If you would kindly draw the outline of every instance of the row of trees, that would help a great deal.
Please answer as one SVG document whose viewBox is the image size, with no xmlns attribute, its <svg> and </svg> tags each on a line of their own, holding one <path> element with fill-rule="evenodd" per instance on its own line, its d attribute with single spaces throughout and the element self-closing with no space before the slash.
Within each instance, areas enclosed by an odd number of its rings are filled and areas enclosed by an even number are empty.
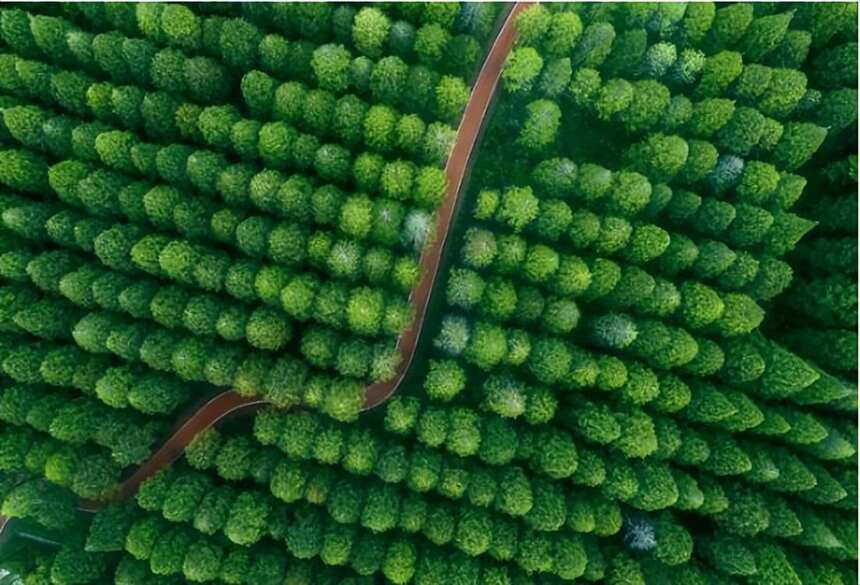
<svg viewBox="0 0 860 585">
<path fill-rule="evenodd" d="M 399 255 L 391 248 L 401 242 L 419 252 L 428 240 L 433 220 L 424 212 L 405 213 L 404 206 L 394 200 L 380 199 L 374 202 L 362 194 L 343 199 L 342 192 L 321 188 L 312 195 L 309 189 L 303 189 L 300 181 L 284 183 L 281 189 L 267 189 L 265 184 L 253 183 L 252 195 L 267 195 L 282 200 L 284 207 L 295 207 L 296 215 L 317 203 L 323 208 L 314 210 L 341 227 L 341 233 L 325 230 L 310 231 L 299 218 L 277 222 L 265 215 L 251 215 L 225 207 L 219 208 L 202 199 L 183 199 L 181 191 L 172 187 L 125 180 L 113 173 L 101 170 L 92 171 L 78 161 L 69 160 L 51 167 L 47 179 L 60 198 L 74 206 L 81 206 L 98 215 L 122 214 L 133 221 L 172 231 L 196 241 L 226 244 L 250 258 L 268 258 L 296 270 L 307 262 L 322 270 L 328 269 L 338 278 L 355 281 L 366 272 L 365 278 L 377 283 L 394 276 L 398 282 L 414 268 L 413 250 Z M 21 151 L 6 151 L 0 155 L 14 165 L 28 156 Z M 7 172 L 2 180 L 9 183 Z"/>
<path fill-rule="evenodd" d="M 111 311 L 97 310 L 88 312 L 57 298 L 49 298 L 38 303 L 13 302 L 11 306 L 26 305 L 9 316 L 6 327 L 46 339 L 73 339 L 80 348 L 90 353 L 113 355 L 127 361 L 144 364 L 155 370 L 174 374 L 182 380 L 230 385 L 245 395 L 264 395 L 275 404 L 287 406 L 303 403 L 317 407 L 340 420 L 355 419 L 364 402 L 364 385 L 353 377 L 330 377 L 311 373 L 306 363 L 289 356 L 279 358 L 269 353 L 249 352 L 230 342 L 217 343 L 212 339 L 179 333 L 158 325 L 133 322 Z M 345 345 L 343 362 L 336 364 L 352 375 L 357 373 L 383 378 L 393 374 L 400 356 L 393 347 L 380 347 L 371 352 L 363 347 Z M 21 373 L 15 380 L 27 383 L 42 381 L 41 365 L 45 352 L 35 345 L 15 349 L 9 367 Z M 184 394 L 171 392 L 175 386 L 171 385 L 152 396 L 143 388 L 140 402 L 147 404 L 154 399 L 152 406 L 138 406 L 143 411 L 172 410 Z M 277 322 L 260 320 L 253 335 L 269 340 L 278 335 Z M 165 315 L 170 315 L 171 299 L 162 297 Z M 127 391 L 119 387 L 120 395 L 113 399 L 121 405 Z M 26 299 L 39 298 L 25 291 Z M 103 390 L 109 395 L 113 389 L 109 386 Z M 368 357 L 372 367 L 367 371 Z M 176 318 L 181 318 L 182 308 Z M 90 381 L 98 386 L 96 379 Z"/>
<path fill-rule="evenodd" d="M 112 409 L 92 398 L 80 397 L 68 400 L 68 395 L 30 384 L 16 384 L 5 388 L 0 399 L 0 417 L 5 422 L 15 425 L 27 425 L 40 431 L 48 433 L 57 440 L 76 446 L 91 443 L 104 447 L 110 451 L 115 461 L 123 467 L 139 464 L 150 455 L 152 446 L 161 433 L 165 431 L 164 425 L 157 421 L 144 421 L 142 416 Z"/>
<path fill-rule="evenodd" d="M 11 426 L 4 423 L 2 430 L 3 441 L 0 456 L 0 470 L 5 474 L 23 473 L 34 479 L 45 478 L 50 484 L 33 481 L 22 483 L 7 495 L 0 510 L 4 516 L 12 518 L 30 518 L 50 528 L 69 528 L 73 514 L 73 494 L 82 498 L 102 499 L 117 483 L 122 469 L 107 449 L 94 445 L 74 446 L 28 426 Z"/>
<path fill-rule="evenodd" d="M 132 5 L 120 7 L 68 7 L 67 13 L 85 17 L 92 26 L 99 29 L 113 27 L 129 34 L 139 30 L 152 34 L 158 41 L 180 44 L 181 35 L 177 34 L 177 29 L 194 30 L 197 26 L 186 24 L 194 18 L 188 12 L 199 18 L 218 16 L 240 15 L 249 20 L 291 36 L 301 36 L 320 42 L 333 38 L 345 42 L 352 33 L 353 22 L 357 11 L 354 7 L 328 5 L 312 6 L 275 6 L 197 7 L 193 9 L 167 10 L 166 15 L 163 7 L 139 7 Z M 477 34 L 487 34 L 485 30 L 471 19 L 490 11 L 472 11 L 456 2 L 438 7 L 426 7 L 418 4 L 400 5 L 385 8 L 385 13 L 392 21 L 404 20 L 416 26 L 427 24 L 437 24 L 453 32 L 473 32 Z M 177 16 L 185 25 L 169 31 L 156 32 L 160 19 L 169 20 L 167 16 Z M 195 37 L 195 33 L 190 35 L 192 41 Z"/>
<path fill-rule="evenodd" d="M 206 56 L 188 57 L 176 48 L 161 48 L 146 39 L 132 38 L 114 31 L 92 35 L 78 28 L 70 22 L 60 17 L 42 14 L 34 14 L 18 9 L 4 9 L 0 16 L 0 36 L 8 46 L 21 56 L 49 59 L 53 62 L 94 73 L 107 74 L 114 82 L 122 84 L 133 83 L 163 91 L 184 95 L 200 103 L 221 103 L 229 97 L 233 80 L 230 72 L 218 62 Z"/>
<path fill-rule="evenodd" d="M 634 307 L 643 314 L 665 317 L 676 314 L 680 317 L 680 323 L 695 330 L 712 324 L 711 331 L 722 336 L 731 336 L 749 332 L 761 322 L 762 311 L 750 295 L 738 292 L 724 292 L 694 280 L 683 281 L 678 285 L 632 264 L 619 264 L 604 257 L 588 258 L 588 263 L 577 256 L 560 254 L 556 249 L 565 249 L 558 245 L 530 244 L 521 237 L 504 234 L 498 237 L 486 229 L 475 227 L 467 231 L 462 252 L 463 262 L 468 268 L 454 269 L 448 283 L 448 298 L 451 305 L 466 308 L 481 308 L 490 316 L 505 319 L 519 312 L 524 321 L 535 320 L 543 311 L 542 297 L 531 292 L 537 286 L 547 298 L 575 299 L 579 302 L 597 303 L 604 308 L 622 310 Z M 780 274 L 762 270 L 762 277 L 747 285 L 747 289 L 769 291 L 781 283 Z M 719 258 L 719 245 L 710 246 L 712 259 Z M 518 302 L 519 292 L 531 305 L 520 308 Z M 491 308 L 482 302 L 506 300 L 500 306 Z M 491 273 L 482 277 L 473 269 L 482 269 Z M 520 283 L 511 278 L 521 274 Z M 708 257 L 702 254 L 702 263 Z"/>
<path fill-rule="evenodd" d="M 537 198 L 530 188 L 510 188 L 502 193 L 489 190 L 480 192 L 472 215 L 479 220 L 491 220 L 516 232 L 524 231 L 548 242 L 564 241 L 578 248 L 604 254 L 619 254 L 627 261 L 639 264 L 652 261 L 666 253 L 673 240 L 684 240 L 686 236 L 651 223 L 641 223 L 615 213 L 610 172 L 603 168 L 585 164 L 580 175 L 571 160 L 557 158 L 543 161 L 535 167 L 532 180 L 541 196 Z M 740 203 L 736 206 L 726 201 L 706 198 L 686 190 L 673 191 L 663 184 L 652 187 L 643 185 L 644 190 L 650 192 L 650 198 L 642 211 L 651 221 L 665 221 L 677 229 L 689 230 L 696 236 L 712 237 L 731 247 L 725 254 L 750 250 L 760 254 L 763 248 L 769 254 L 781 255 L 794 244 L 808 227 L 808 222 L 790 213 L 773 213 L 754 204 Z M 620 190 L 641 179 L 634 174 L 623 171 L 615 174 L 616 188 Z M 581 198 L 582 203 L 596 210 L 580 209 L 574 212 L 570 204 L 556 196 Z M 708 240 L 699 240 L 699 246 L 710 245 Z M 606 197 L 602 203 L 594 201 Z"/>
<path fill-rule="evenodd" d="M 168 93 L 135 91 L 135 86 L 114 86 L 106 82 L 98 84 L 78 73 L 54 68 L 36 61 L 25 61 L 15 55 L 5 54 L 0 61 L 4 70 L 8 75 L 2 87 L 7 92 L 62 108 L 72 115 L 97 119 L 100 123 L 90 127 L 99 133 L 112 129 L 109 125 L 117 124 L 127 130 L 145 129 L 147 134 L 155 140 L 192 142 L 251 161 L 258 160 L 275 169 L 314 169 L 324 180 L 345 183 L 351 180 L 352 153 L 339 143 L 322 144 L 315 135 L 300 132 L 284 121 L 264 122 L 242 117 L 241 112 L 232 105 L 199 106 L 188 102 L 181 102 Z M 367 118 L 355 120 L 353 133 L 363 129 L 365 140 L 379 151 L 394 143 L 398 117 L 393 109 L 379 105 L 369 108 Z M 443 166 L 452 145 L 454 131 L 448 126 L 439 122 L 431 122 L 418 142 L 419 160 L 427 166 Z M 307 115 L 323 114 L 311 124 L 320 133 L 324 133 L 325 115 L 316 108 L 307 108 Z M 47 77 L 48 88 L 35 85 L 34 74 L 40 80 Z M 97 102 L 94 87 L 99 87 L 102 95 Z M 412 145 L 416 144 L 416 138 L 410 138 Z M 28 67 L 37 70 L 30 73 Z"/>
<path fill-rule="evenodd" d="M 322 419 L 303 414 L 287 414 L 271 411 L 258 418 L 255 424 L 255 436 L 262 445 L 276 445 L 292 460 L 317 462 L 324 465 L 341 465 L 347 472 L 360 476 L 374 474 L 386 483 L 401 484 L 417 494 L 434 492 L 447 498 L 456 500 L 463 499 L 478 507 L 492 509 L 516 518 L 526 516 L 536 505 L 540 510 L 543 505 L 535 495 L 536 488 L 521 467 L 503 463 L 488 453 L 492 466 L 476 461 L 466 464 L 460 455 L 445 452 L 434 446 L 418 445 L 407 451 L 395 440 L 354 428 L 342 430 L 323 423 Z M 398 400 L 389 407 L 385 422 L 386 428 L 399 435 L 413 433 L 418 415 L 417 404 Z M 559 438 L 547 450 L 547 454 L 563 452 L 568 469 L 551 471 L 568 476 L 570 471 L 578 470 L 575 448 L 563 444 Z M 595 474 L 600 484 L 604 472 L 596 473 L 588 454 L 584 454 L 581 472 L 571 476 L 576 483 L 585 486 L 594 486 Z M 299 471 L 279 479 L 279 486 L 293 485 L 298 494 L 307 492 L 310 498 L 310 483 L 280 484 Z M 452 445 L 466 446 L 466 436 L 462 432 L 460 438 L 452 437 Z M 496 442 L 497 449 L 505 449 L 503 435 L 487 439 Z M 543 461 L 548 467 L 556 463 L 547 455 Z M 203 442 L 204 450 L 209 448 L 209 440 Z M 561 489 L 561 483 L 551 489 Z M 195 457 L 198 450 L 191 450 Z"/>
<path fill-rule="evenodd" d="M 3 351 L 7 353 L 3 361 L 3 371 L 9 377 L 24 384 L 45 385 L 78 390 L 84 395 L 95 396 L 109 406 L 116 408 L 131 407 L 140 412 L 151 415 L 169 414 L 184 403 L 197 388 L 172 376 L 133 366 L 116 366 L 108 356 L 86 352 L 75 345 L 27 342 L 25 337 L 4 334 L 2 341 Z M 26 297 L 24 303 L 31 303 L 34 297 Z M 5 322 L 7 330 L 11 323 Z"/>
<path fill-rule="evenodd" d="M 262 524 L 249 525 L 250 518 L 268 522 L 265 531 L 278 539 L 285 533 L 287 548 L 298 558 L 320 557 L 325 564 L 338 565 L 348 563 L 360 573 L 377 571 L 380 567 L 370 559 L 362 558 L 362 540 L 401 525 L 405 533 L 418 532 L 438 546 L 452 542 L 469 556 L 479 555 L 491 546 L 484 532 L 490 517 L 478 509 L 457 515 L 444 504 L 432 504 L 419 498 L 406 499 L 399 505 L 397 490 L 382 485 L 379 490 L 367 491 L 367 498 L 351 484 L 334 484 L 331 474 L 316 475 L 316 491 L 310 491 L 311 502 L 282 512 L 261 493 L 259 498 L 247 491 L 235 495 L 218 488 L 208 493 L 221 500 L 223 531 L 231 541 L 244 545 L 256 542 L 261 536 Z M 579 538 L 568 537 L 546 550 L 550 542 L 538 532 L 526 532 L 521 536 L 522 542 L 518 548 L 516 524 L 502 523 L 495 531 L 493 557 L 501 561 L 513 560 L 524 569 L 559 572 L 565 575 L 580 574 L 585 570 L 586 554 Z M 209 516 L 203 510 L 213 510 L 207 502 L 213 499 L 207 493 L 208 481 L 204 476 L 179 472 L 171 477 L 158 475 L 143 486 L 137 501 L 146 509 L 160 509 L 164 517 L 175 522 L 186 522 L 196 513 L 195 520 Z M 393 535 L 388 539 L 378 539 L 379 543 L 396 543 L 398 563 L 382 563 L 381 570 L 389 579 L 406 582 L 411 578 L 416 560 L 423 555 L 417 547 L 418 539 Z M 281 464 L 272 471 L 272 491 L 281 497 L 294 502 L 298 468 Z M 132 527 L 125 545 L 140 550 L 131 539 L 138 536 Z M 349 525 L 359 520 L 370 532 L 357 531 Z M 319 509 L 319 504 L 327 504 L 328 516 Z M 494 563 L 485 561 L 475 566 L 493 567 Z M 230 440 L 222 448 L 230 449 Z"/>
<path fill-rule="evenodd" d="M 350 93 L 337 99 L 330 91 L 311 88 L 299 82 L 291 81 L 281 83 L 262 71 L 252 71 L 242 76 L 241 87 L 243 99 L 252 117 L 261 120 L 272 119 L 293 124 L 321 138 L 332 136 L 353 148 L 363 145 L 374 151 L 386 154 L 400 151 L 412 156 L 420 153 L 423 137 L 429 126 L 418 114 L 404 114 L 384 103 L 373 105 Z M 435 91 L 437 118 L 450 124 L 456 124 L 469 96 L 469 89 L 460 78 L 447 76 L 440 79 Z M 376 80 L 376 74 L 384 74 L 383 64 L 394 70 L 390 75 L 396 75 L 397 62 L 383 61 L 375 71 L 372 83 Z M 431 121 L 430 125 L 436 128 L 439 123 Z"/>
<path fill-rule="evenodd" d="M 305 191 L 322 188 L 329 198 L 342 192 L 332 184 L 313 185 L 312 179 L 298 174 L 286 177 L 274 169 L 263 171 L 247 164 L 231 164 L 221 155 L 211 151 L 178 145 L 163 146 L 140 141 L 133 133 L 115 130 L 98 123 L 84 123 L 65 116 L 54 116 L 35 106 L 17 106 L 12 102 L 3 108 L 3 122 L 12 137 L 26 147 L 47 152 L 59 158 L 77 157 L 90 162 L 101 163 L 115 170 L 149 179 L 160 178 L 182 188 L 194 188 L 206 194 L 217 194 L 227 203 L 234 205 L 253 205 L 281 217 L 311 219 L 324 223 L 337 222 L 339 209 L 330 203 L 318 211 L 312 208 Z M 367 152 L 358 156 L 350 168 L 351 178 L 359 189 L 400 200 L 412 200 L 420 207 L 433 208 L 445 192 L 445 178 L 441 170 L 430 167 L 419 167 L 407 160 L 387 161 L 379 155 Z M 371 112 L 381 125 L 375 135 L 387 143 L 416 138 L 408 120 L 401 125 L 384 109 Z M 319 145 L 318 141 L 299 137 L 293 143 L 301 168 L 306 169 Z M 418 137 L 439 134 L 440 126 L 432 126 Z M 284 195 L 278 197 L 278 189 L 284 185 Z M 421 142 L 412 142 L 420 148 Z"/>
<path fill-rule="evenodd" d="M 418 9 L 411 12 L 377 8 L 358 10 L 352 7 L 288 8 L 243 7 L 232 12 L 245 18 L 225 18 L 218 14 L 208 15 L 195 8 L 177 7 L 95 11 L 71 9 L 71 13 L 83 15 L 91 24 L 107 28 L 116 28 L 132 36 L 142 34 L 159 45 L 175 47 L 190 52 L 207 54 L 223 60 L 231 67 L 241 72 L 253 67 L 256 59 L 276 72 L 293 76 L 302 71 L 295 63 L 288 69 L 275 67 L 291 59 L 300 61 L 302 48 L 330 42 L 348 46 L 364 57 L 376 59 L 387 53 L 467 76 L 477 57 L 477 43 L 490 32 L 496 12 L 495 6 L 476 10 L 453 4 L 443 9 Z M 442 61 L 441 56 L 455 58 L 453 62 Z M 279 34 L 266 34 L 266 29 L 271 30 Z"/>
<path fill-rule="evenodd" d="M 62 296 L 76 304 L 88 308 L 102 308 L 126 313 L 135 318 L 149 318 L 168 328 L 184 328 L 197 335 L 218 336 L 227 341 L 245 341 L 252 347 L 274 351 L 282 348 L 291 337 L 293 326 L 284 314 L 269 307 L 233 306 L 223 297 L 212 294 L 195 294 L 181 286 L 163 286 L 157 281 L 149 279 L 134 279 L 124 274 L 103 269 L 100 264 L 76 257 L 48 252 L 40 254 L 30 252 L 22 257 L 17 250 L 8 254 L 18 254 L 17 258 L 3 257 L 7 261 L 19 261 L 20 272 L 2 274 L 22 282 L 33 280 L 38 284 L 44 281 L 44 275 L 39 273 L 39 267 L 51 261 L 62 262 L 53 275 L 57 280 L 57 290 Z"/>
<path fill-rule="evenodd" d="M 686 385 L 680 379 L 663 377 L 660 398 L 647 405 L 649 413 L 627 407 L 609 406 L 579 399 L 569 400 L 572 410 L 565 410 L 560 416 L 560 421 L 589 443 L 599 445 L 610 444 L 628 457 L 674 457 L 681 465 L 698 464 L 720 475 L 746 474 L 755 483 L 768 483 L 776 477 L 754 479 L 763 468 L 775 465 L 770 461 L 762 467 L 765 455 L 760 445 L 743 441 L 735 443 L 726 434 L 708 448 L 709 441 L 699 435 L 685 423 L 679 426 L 660 414 L 679 413 L 688 421 L 733 433 L 748 430 L 794 448 L 799 447 L 814 458 L 826 461 L 844 458 L 853 452 L 843 432 L 848 430 L 838 421 L 830 418 L 823 419 L 785 406 L 777 407 L 733 389 L 701 382 Z M 511 458 L 536 457 L 525 445 L 553 443 L 547 438 L 530 438 L 531 431 L 521 425 L 516 427 L 496 419 L 473 415 L 479 422 L 472 434 L 475 448 L 460 455 L 476 455 L 487 462 L 506 462 Z M 402 428 L 414 432 L 420 441 L 453 449 L 451 440 L 461 440 L 453 421 L 463 419 L 462 409 L 432 407 L 421 413 L 416 404 L 402 414 L 400 404 L 396 408 Z M 489 377 L 481 392 L 484 409 L 503 417 L 518 417 L 530 398 L 527 385 L 507 375 Z M 827 473 L 811 460 L 806 461 L 820 475 L 819 486 L 834 485 Z M 798 469 L 804 467 L 786 453 L 781 459 Z M 833 493 L 838 500 L 843 489 L 837 488 Z M 538 454 L 533 463 L 539 466 L 541 460 Z M 411 418 L 404 420 L 405 412 L 411 412 Z M 427 382 L 434 380 L 432 368 Z M 527 411 L 525 421 L 532 423 Z M 669 389 L 676 395 L 670 400 Z M 428 394 L 434 387 L 427 385 Z M 707 454 L 713 450 L 713 460 Z"/>
<path fill-rule="evenodd" d="M 341 282 L 323 280 L 311 273 L 296 274 L 282 266 L 232 258 L 223 251 L 210 246 L 197 245 L 143 229 L 133 224 L 115 224 L 85 219 L 70 210 L 57 213 L 49 206 L 12 199 L 4 215 L 4 224 L 23 237 L 37 240 L 41 237 L 85 251 L 92 251 L 106 267 L 127 274 L 146 274 L 208 291 L 223 292 L 238 300 L 282 307 L 288 315 L 300 321 L 314 317 L 322 324 L 339 329 L 347 329 L 372 338 L 381 332 L 394 333 L 409 319 L 410 309 L 403 301 L 379 287 L 348 286 Z M 188 288 L 176 286 L 160 294 L 170 300 L 171 316 L 165 317 L 170 326 L 181 325 L 184 310 L 193 295 Z M 410 260 L 393 273 L 399 289 L 408 291 L 418 278 L 418 264 Z M 82 267 L 77 255 L 64 251 L 48 253 L 47 258 L 61 259 L 63 270 L 70 272 Z M 80 242 L 82 227 L 88 228 L 87 242 Z M 278 324 L 259 322 L 259 327 L 270 329 Z M 289 322 L 281 320 L 284 333 L 288 333 Z M 138 306 L 131 310 L 136 313 L 144 309 Z"/>
<path fill-rule="evenodd" d="M 355 56 L 342 44 L 289 40 L 277 34 L 263 35 L 247 20 L 214 18 L 206 35 L 196 37 L 196 41 L 213 39 L 214 43 L 208 47 L 185 46 L 181 43 L 165 43 L 158 30 L 162 27 L 157 16 L 152 26 L 128 34 L 133 38 L 143 32 L 150 40 L 130 38 L 116 32 L 89 37 L 61 18 L 31 15 L 22 11 L 8 11 L 5 40 L 19 55 L 48 59 L 55 64 L 108 73 L 116 83 L 134 83 L 189 97 L 202 104 L 220 103 L 232 93 L 233 78 L 257 68 L 276 76 L 315 82 L 320 88 L 340 94 L 349 89 L 368 95 L 374 100 L 449 119 L 455 112 L 446 98 L 449 85 L 463 86 L 462 76 L 470 76 L 477 62 L 480 46 L 474 38 L 465 34 L 453 36 L 437 24 L 428 24 L 416 29 L 407 24 L 396 29 L 396 40 L 386 48 L 379 42 L 371 56 Z M 384 25 L 379 18 L 388 19 L 382 11 L 374 8 L 364 11 L 356 26 L 361 39 L 369 38 L 363 31 Z M 167 12 L 180 12 L 169 17 L 171 30 L 193 28 L 201 20 L 184 6 Z M 420 65 L 408 65 L 401 57 L 411 59 L 414 53 Z M 174 48 L 158 49 L 158 45 L 170 45 Z M 383 48 L 394 53 L 383 57 Z M 454 75 L 442 77 L 437 70 Z"/>
</svg>

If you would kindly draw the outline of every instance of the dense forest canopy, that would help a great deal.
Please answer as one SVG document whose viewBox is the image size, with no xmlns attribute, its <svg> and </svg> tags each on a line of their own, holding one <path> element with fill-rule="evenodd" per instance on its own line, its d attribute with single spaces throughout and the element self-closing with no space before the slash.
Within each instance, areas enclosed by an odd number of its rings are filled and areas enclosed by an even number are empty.
<svg viewBox="0 0 860 585">
<path fill-rule="evenodd" d="M 0 546 L 0 583 L 154 585 L 207 582 L 235 585 L 514 585 L 589 582 L 613 585 L 853 585 L 857 580 L 857 3 L 685 2 L 503 4 L 499 3 L 290 3 L 11 3 L 0 6 L 0 514 L 9 519 Z M 462 192 L 449 186 L 449 157 L 484 60 L 507 25 L 516 31 Z M 182 421 L 209 398 L 226 392 L 267 403 L 250 414 L 196 429 L 182 453 L 128 494 L 123 487 Z M 393 399 L 365 413 L 367 387 L 395 380 L 405 357 L 398 340 L 414 322 L 424 251 L 446 244 L 416 354 Z M 440 235 L 438 208 L 457 200 L 453 224 Z"/>
</svg>

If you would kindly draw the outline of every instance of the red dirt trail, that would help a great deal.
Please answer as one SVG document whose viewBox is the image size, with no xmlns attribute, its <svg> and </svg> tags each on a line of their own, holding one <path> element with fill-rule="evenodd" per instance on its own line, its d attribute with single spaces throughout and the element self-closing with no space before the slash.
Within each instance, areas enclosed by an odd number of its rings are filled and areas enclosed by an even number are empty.
<svg viewBox="0 0 860 585">
<path fill-rule="evenodd" d="M 445 168 L 448 182 L 447 193 L 437 212 L 437 228 L 434 240 L 424 251 L 420 260 L 421 278 L 411 293 L 410 302 L 417 308 L 413 320 L 398 338 L 397 348 L 403 356 L 397 373 L 392 380 L 374 383 L 367 388 L 364 410 L 373 408 L 385 402 L 398 390 L 413 360 L 447 239 L 468 170 L 472 154 L 495 92 L 503 66 L 516 38 L 516 31 L 513 25 L 516 15 L 529 3 L 519 2 L 512 7 L 490 49 L 480 71 L 457 132 L 457 138 Z"/>
<path fill-rule="evenodd" d="M 367 387 L 363 412 L 384 403 L 397 392 L 413 361 L 449 233 L 469 168 L 472 155 L 497 88 L 502 69 L 516 39 L 515 16 L 531 2 L 517 2 L 511 7 L 489 51 L 476 80 L 457 132 L 455 144 L 445 168 L 448 183 L 446 196 L 437 211 L 436 233 L 433 242 L 425 248 L 420 259 L 421 275 L 419 282 L 410 294 L 410 301 L 416 308 L 413 320 L 398 338 L 397 347 L 403 357 L 392 380 L 374 383 Z M 176 429 L 153 455 L 118 486 L 108 499 L 116 502 L 134 495 L 141 483 L 180 457 L 189 443 L 199 434 L 229 416 L 253 412 L 268 403 L 263 397 L 244 397 L 231 390 L 214 396 L 181 421 Z M 94 512 L 102 506 L 104 502 L 81 500 L 79 510 Z M 0 516 L 0 534 L 6 525 L 7 518 Z"/>
</svg>

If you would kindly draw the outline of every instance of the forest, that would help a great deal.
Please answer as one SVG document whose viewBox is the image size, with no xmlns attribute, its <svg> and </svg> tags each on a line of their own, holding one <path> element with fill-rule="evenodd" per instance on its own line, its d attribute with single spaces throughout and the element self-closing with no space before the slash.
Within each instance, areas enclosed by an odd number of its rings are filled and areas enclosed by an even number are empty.
<svg viewBox="0 0 860 585">
<path fill-rule="evenodd" d="M 858 4 L 849 2 L 678 2 L 84 3 L 4 3 L 0 8 L 0 585 L 376 585 L 562 585 L 853 585 L 857 582 Z"/>
</svg>

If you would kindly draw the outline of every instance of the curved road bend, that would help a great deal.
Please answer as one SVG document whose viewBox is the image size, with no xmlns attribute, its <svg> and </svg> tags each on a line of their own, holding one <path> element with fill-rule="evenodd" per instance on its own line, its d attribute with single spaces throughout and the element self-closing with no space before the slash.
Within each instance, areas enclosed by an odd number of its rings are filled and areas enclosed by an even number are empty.
<svg viewBox="0 0 860 585">
<path fill-rule="evenodd" d="M 216 395 L 195 409 L 191 415 L 183 419 L 173 433 L 149 459 L 138 467 L 131 476 L 124 480 L 110 496 L 111 500 L 122 500 L 133 495 L 142 482 L 179 458 L 183 453 L 187 445 L 201 432 L 213 426 L 226 417 L 241 413 L 247 413 L 262 407 L 267 403 L 265 399 L 244 397 L 232 391 L 227 391 Z M 89 500 L 81 500 L 78 506 L 80 510 L 94 512 L 100 508 L 102 503 Z"/>
<path fill-rule="evenodd" d="M 413 320 L 398 338 L 397 347 L 403 357 L 393 380 L 374 383 L 367 388 L 363 410 L 369 410 L 385 402 L 397 391 L 413 361 L 449 232 L 469 167 L 470 160 L 498 84 L 502 69 L 516 39 L 514 19 L 530 2 L 516 2 L 508 13 L 484 61 L 473 88 L 457 133 L 456 141 L 446 167 L 448 182 L 447 193 L 437 212 L 437 231 L 433 242 L 424 251 L 420 260 L 421 278 L 410 294 L 410 301 L 417 307 Z M 266 399 L 243 397 L 232 391 L 226 391 L 215 396 L 182 421 L 176 430 L 150 458 L 118 486 L 111 499 L 119 500 L 132 496 L 143 481 L 179 458 L 195 436 L 228 416 L 255 410 L 266 404 Z M 103 503 L 92 501 L 81 501 L 79 508 L 84 511 L 95 512 Z M 0 515 L 0 533 L 5 525 L 5 519 Z"/>
</svg>

